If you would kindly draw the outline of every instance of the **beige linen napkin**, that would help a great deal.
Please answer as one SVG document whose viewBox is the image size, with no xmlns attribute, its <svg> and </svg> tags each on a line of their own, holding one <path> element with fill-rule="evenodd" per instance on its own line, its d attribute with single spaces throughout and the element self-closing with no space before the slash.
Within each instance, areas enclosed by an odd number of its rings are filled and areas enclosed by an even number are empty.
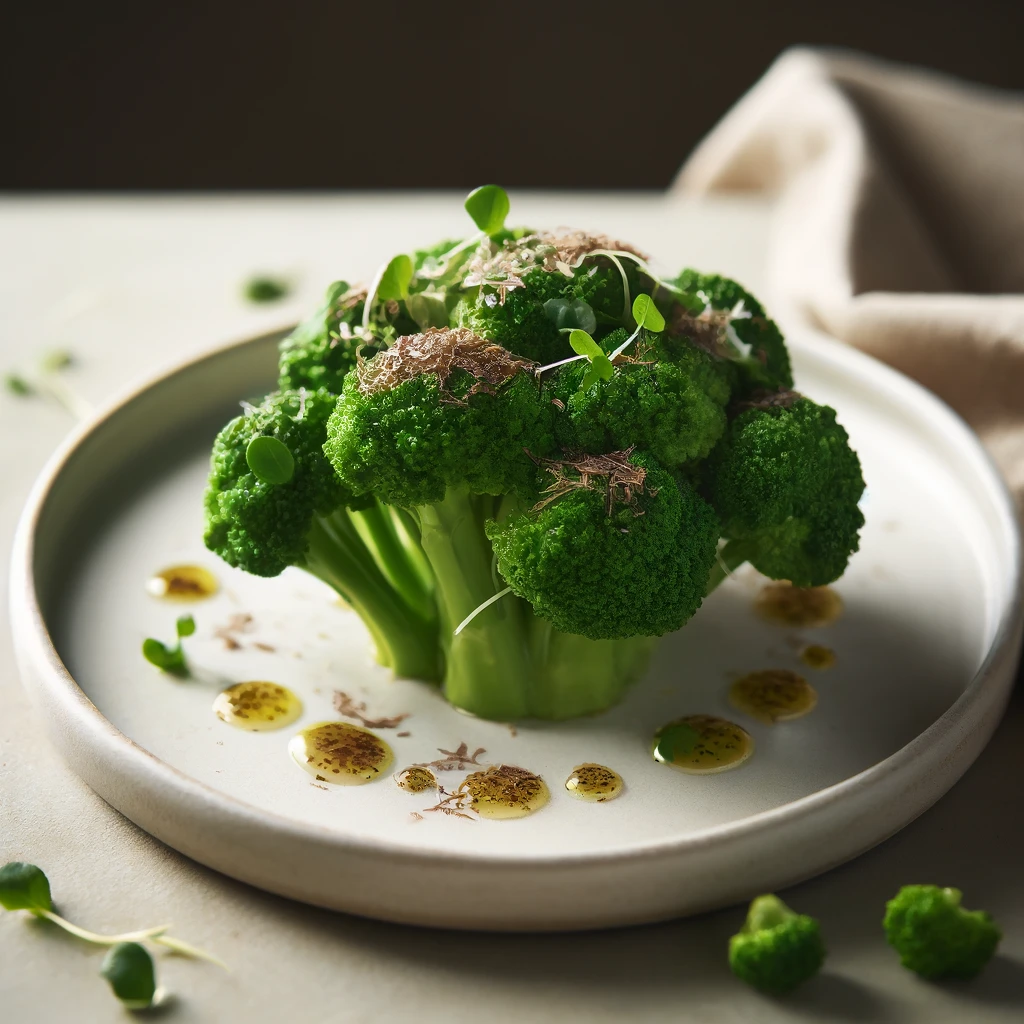
<svg viewBox="0 0 1024 1024">
<path fill-rule="evenodd" d="M 769 263 L 769 291 L 814 325 L 892 365 L 937 393 L 976 428 L 1003 471 L 1024 510 L 1024 95 L 998 92 L 848 54 L 797 49 L 786 52 L 698 147 L 680 173 L 674 189 L 690 195 L 716 191 L 760 192 L 778 197 Z"/>
</svg>

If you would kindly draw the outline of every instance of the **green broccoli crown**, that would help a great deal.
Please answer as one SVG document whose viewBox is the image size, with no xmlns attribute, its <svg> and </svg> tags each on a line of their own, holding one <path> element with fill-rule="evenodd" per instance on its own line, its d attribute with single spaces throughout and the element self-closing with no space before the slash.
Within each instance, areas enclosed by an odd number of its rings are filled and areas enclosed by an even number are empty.
<svg viewBox="0 0 1024 1024">
<path fill-rule="evenodd" d="M 530 364 L 498 346 L 460 329 L 439 329 L 401 338 L 390 348 L 350 373 L 327 431 L 326 452 L 343 482 L 357 494 L 373 493 L 386 503 L 409 507 L 441 501 L 449 487 L 467 487 L 472 493 L 497 495 L 531 488 L 536 469 L 527 453 L 544 454 L 553 446 L 553 406 L 542 398 Z"/>
<path fill-rule="evenodd" d="M 713 511 L 689 485 L 678 481 L 650 456 L 629 451 L 545 464 L 551 479 L 539 505 L 528 513 L 516 512 L 485 527 L 497 558 L 498 570 L 514 593 L 532 604 L 536 613 L 561 631 L 596 639 L 661 635 L 679 628 L 701 605 L 715 554 L 720 525 Z"/>
<path fill-rule="evenodd" d="M 789 357 L 780 329 L 766 315 L 758 300 L 734 281 L 719 275 L 704 274 L 686 268 L 670 283 L 705 302 L 710 309 L 703 314 L 695 314 L 681 305 L 675 306 L 668 318 L 667 340 L 680 336 L 686 337 L 720 357 L 729 349 L 740 348 L 739 353 L 733 351 L 729 366 L 739 395 L 762 389 L 787 389 L 794 386 Z"/>
<path fill-rule="evenodd" d="M 581 328 L 593 334 L 601 325 L 615 327 L 622 323 L 625 304 L 624 276 L 633 296 L 640 292 L 641 275 L 635 261 L 627 257 L 636 250 L 610 239 L 579 233 L 541 233 L 509 239 L 502 244 L 484 243 L 466 267 L 462 285 L 469 290 L 453 309 L 451 323 L 494 341 L 517 354 L 546 364 L 572 354 L 564 329 Z M 622 252 L 628 254 L 614 260 L 603 251 Z"/>
<path fill-rule="evenodd" d="M 834 581 L 844 572 L 850 555 L 858 548 L 858 531 L 865 521 L 857 504 L 864 488 L 858 457 L 849 446 L 846 431 L 836 422 L 835 411 L 791 393 L 776 393 L 738 414 L 705 465 L 704 480 L 710 500 L 722 519 L 726 538 L 747 542 L 751 547 L 750 561 L 761 572 L 774 579 L 786 579 L 798 586 L 818 586 Z"/>
<path fill-rule="evenodd" d="M 323 387 L 336 394 L 340 392 L 344 376 L 356 363 L 356 352 L 366 341 L 355 333 L 361 323 L 366 295 L 365 289 L 350 287 L 346 281 L 336 281 L 328 288 L 323 302 L 318 310 L 304 321 L 281 343 L 279 366 L 279 389 L 283 391 L 305 388 L 313 390 Z M 370 344 L 369 352 L 363 354 L 372 354 L 377 346 Z"/>
<path fill-rule="evenodd" d="M 674 469 L 707 456 L 725 431 L 729 387 L 710 356 L 691 345 L 680 349 L 674 362 L 619 363 L 613 376 L 581 391 L 580 384 L 589 366 L 584 362 L 567 363 L 551 380 L 551 390 L 564 407 L 564 414 L 556 419 L 557 436 L 563 448 L 598 453 L 617 451 L 634 446 L 653 455 L 665 468 Z M 602 339 L 601 347 L 610 352 L 629 336 L 623 328 Z"/>
<path fill-rule="evenodd" d="M 260 576 L 276 576 L 288 565 L 301 564 L 308 545 L 307 535 L 314 515 L 327 515 L 351 498 L 323 454 L 327 423 L 337 400 L 328 390 L 276 392 L 225 425 L 214 442 L 205 501 L 206 520 L 205 545 L 229 564 Z M 295 463 L 291 478 L 282 483 L 270 483 L 256 476 L 246 458 L 251 441 L 262 436 L 275 438 L 285 446 Z"/>
<path fill-rule="evenodd" d="M 729 940 L 729 962 L 733 973 L 740 979 L 763 992 L 774 995 L 785 995 L 819 972 L 825 960 L 826 952 L 818 922 L 809 916 L 797 914 L 775 895 L 762 895 L 751 903 L 747 919 L 741 931 Z"/>
<path fill-rule="evenodd" d="M 898 951 L 903 966 L 928 979 L 949 978 L 967 979 L 977 975 L 994 954 L 1003 934 L 987 912 L 967 911 L 961 905 L 962 894 L 959 890 L 929 885 L 910 885 L 902 888 L 893 899 L 887 902 L 883 926 L 888 942 Z"/>
</svg>

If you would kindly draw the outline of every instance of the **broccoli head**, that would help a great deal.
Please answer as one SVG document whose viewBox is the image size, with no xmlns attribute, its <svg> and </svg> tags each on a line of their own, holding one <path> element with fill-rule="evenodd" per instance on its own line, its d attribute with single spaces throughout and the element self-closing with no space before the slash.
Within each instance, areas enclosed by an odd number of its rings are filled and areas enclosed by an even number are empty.
<svg viewBox="0 0 1024 1024">
<path fill-rule="evenodd" d="M 322 454 L 328 420 L 335 406 L 336 397 L 324 388 L 309 392 L 287 391 L 272 393 L 259 405 L 230 421 L 222 430 L 214 443 L 206 497 L 206 545 L 229 564 L 259 576 L 277 576 L 288 566 L 302 563 L 308 548 L 310 527 L 315 516 L 326 516 L 353 500 Z M 256 476 L 247 461 L 248 446 L 253 439 L 262 436 L 274 437 L 288 449 L 295 463 L 291 479 L 281 484 L 268 483 Z"/>
<path fill-rule="evenodd" d="M 814 918 L 796 913 L 775 895 L 758 896 L 751 904 L 746 921 L 741 931 L 729 940 L 729 965 L 736 976 L 760 991 L 773 995 L 786 995 L 819 972 L 825 960 L 826 952 L 818 923 Z"/>
<path fill-rule="evenodd" d="M 988 913 L 981 911 L 967 911 L 961 905 L 962 894 L 959 890 L 929 885 L 910 885 L 904 887 L 886 905 L 883 927 L 888 941 L 898 952 L 903 966 L 928 979 L 954 978 L 967 979 L 977 975 L 994 954 L 1003 935 Z"/>
<path fill-rule="evenodd" d="M 664 468 L 675 469 L 708 455 L 725 430 L 729 390 L 727 382 L 714 365 L 711 356 L 688 344 L 672 362 L 620 362 L 614 375 L 583 390 L 580 385 L 589 366 L 584 362 L 571 363 L 557 370 L 548 387 L 564 408 L 564 414 L 556 419 L 558 438 L 565 449 L 599 453 L 615 451 L 635 446 L 650 453 Z M 601 347 L 610 353 L 629 336 L 622 328 L 602 339 Z"/>
<path fill-rule="evenodd" d="M 305 388 L 313 390 L 323 387 L 337 395 L 346 373 L 356 364 L 356 354 L 362 344 L 366 355 L 372 354 L 378 345 L 353 333 L 361 323 L 366 295 L 365 289 L 352 287 L 344 280 L 331 284 L 319 309 L 304 321 L 281 343 L 279 363 L 279 388 L 283 391 Z"/>
<path fill-rule="evenodd" d="M 850 555 L 858 549 L 858 532 L 864 521 L 858 503 L 864 488 L 858 457 L 849 446 L 846 431 L 836 422 L 834 410 L 791 393 L 774 394 L 738 414 L 705 464 L 704 481 L 710 500 L 723 521 L 723 535 L 743 548 L 754 567 L 771 578 L 789 580 L 796 586 L 808 587 L 829 584 L 844 572 Z"/>
<path fill-rule="evenodd" d="M 660 635 L 679 628 L 701 606 L 715 554 L 720 525 L 712 509 L 689 485 L 678 481 L 651 457 L 641 453 L 620 452 L 605 456 L 585 456 L 577 460 L 546 463 L 552 481 L 538 507 L 487 524 L 499 571 L 514 593 L 530 602 L 536 613 L 562 631 L 598 640 Z"/>
<path fill-rule="evenodd" d="M 728 366 L 739 395 L 762 389 L 787 389 L 794 386 L 789 357 L 780 329 L 767 316 L 758 300 L 733 280 L 717 275 L 703 274 L 687 268 L 669 283 L 706 304 L 705 312 L 697 313 L 681 304 L 674 306 L 668 318 L 667 342 L 674 337 L 686 337 L 721 358 L 730 358 Z"/>
<path fill-rule="evenodd" d="M 464 486 L 476 494 L 500 495 L 532 486 L 534 467 L 526 451 L 543 454 L 553 446 L 553 407 L 543 399 L 529 363 L 463 329 L 433 329 L 423 334 L 406 336 L 349 375 L 328 430 L 326 450 L 342 482 L 358 495 L 373 493 L 387 503 L 408 507 L 440 502 L 450 486 Z"/>
</svg>

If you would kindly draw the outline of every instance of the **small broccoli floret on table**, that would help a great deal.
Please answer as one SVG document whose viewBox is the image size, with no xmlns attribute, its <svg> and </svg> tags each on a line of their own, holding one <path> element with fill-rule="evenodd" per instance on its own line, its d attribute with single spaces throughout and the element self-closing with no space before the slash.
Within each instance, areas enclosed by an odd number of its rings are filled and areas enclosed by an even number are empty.
<svg viewBox="0 0 1024 1024">
<path fill-rule="evenodd" d="M 371 495 L 357 498 L 336 476 L 323 452 L 328 420 L 335 407 L 335 396 L 326 390 L 276 392 L 228 423 L 215 440 L 205 500 L 206 518 L 205 544 L 229 564 L 259 576 L 275 576 L 291 565 L 307 570 L 334 588 L 363 618 L 376 642 L 379 660 L 402 674 L 436 680 L 439 670 L 436 615 L 429 581 L 410 554 L 399 523 Z"/>
<path fill-rule="evenodd" d="M 846 431 L 836 422 L 834 410 L 791 393 L 770 394 L 735 417 L 704 467 L 704 484 L 709 498 L 721 518 L 730 562 L 747 560 L 765 575 L 804 587 L 824 585 L 838 579 L 858 545 L 858 532 L 864 521 L 858 503 L 864 488 L 858 457 L 849 446 Z"/>
<path fill-rule="evenodd" d="M 356 352 L 362 344 L 368 357 L 376 350 L 377 344 L 356 334 L 361 323 L 366 295 L 365 289 L 352 287 L 344 280 L 331 284 L 319 309 L 299 325 L 281 344 L 279 366 L 279 388 L 284 391 L 305 388 L 314 390 L 323 387 L 334 393 L 339 392 L 345 375 L 356 363 Z"/>
<path fill-rule="evenodd" d="M 826 952 L 818 922 L 810 916 L 797 914 L 775 895 L 758 896 L 751 904 L 742 930 L 729 940 L 729 964 L 734 974 L 743 981 L 761 991 L 771 995 L 785 995 L 817 974 L 824 963 Z"/>
<path fill-rule="evenodd" d="M 535 612 L 559 630 L 597 640 L 660 635 L 679 628 L 701 605 L 715 553 L 720 526 L 712 509 L 689 485 L 679 481 L 643 453 L 620 453 L 544 463 L 549 484 L 537 508 L 514 513 L 486 527 L 497 557 L 498 570 L 515 593 L 531 603 Z"/>
<path fill-rule="evenodd" d="M 589 365 L 585 362 L 570 363 L 553 374 L 548 386 L 565 410 L 556 420 L 559 441 L 565 449 L 599 453 L 618 451 L 634 445 L 649 452 L 664 468 L 677 469 L 693 461 L 707 457 L 726 429 L 726 408 L 730 395 L 726 378 L 715 367 L 710 356 L 689 344 L 671 362 L 659 360 L 617 363 L 615 375 L 584 390 L 580 385 Z M 623 328 L 602 339 L 601 347 L 610 353 L 629 336 Z"/>
<path fill-rule="evenodd" d="M 910 885 L 904 887 L 887 903 L 883 926 L 888 941 L 898 952 L 903 966 L 927 979 L 957 978 L 968 979 L 977 975 L 993 956 L 1002 937 L 1001 931 L 986 911 L 967 911 L 961 905 L 962 894 L 958 889 L 927 885 Z"/>
</svg>

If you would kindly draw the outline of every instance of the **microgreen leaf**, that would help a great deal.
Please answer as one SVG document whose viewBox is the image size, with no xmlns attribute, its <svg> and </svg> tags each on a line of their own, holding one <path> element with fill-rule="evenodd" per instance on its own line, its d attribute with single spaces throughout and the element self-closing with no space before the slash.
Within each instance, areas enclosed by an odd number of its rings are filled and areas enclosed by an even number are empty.
<svg viewBox="0 0 1024 1024">
<path fill-rule="evenodd" d="M 584 300 L 571 301 L 561 298 L 553 298 L 546 301 L 543 307 L 546 315 L 559 330 L 568 330 L 579 329 L 591 335 L 597 328 L 597 318 L 591 306 Z"/>
<path fill-rule="evenodd" d="M 632 315 L 638 327 L 657 333 L 664 331 L 666 324 L 664 317 L 657 308 L 651 296 L 644 294 L 639 294 L 634 301 L 632 307 Z"/>
<path fill-rule="evenodd" d="M 280 485 L 289 482 L 294 475 L 295 465 L 294 457 L 288 448 L 277 438 L 267 435 L 259 435 L 251 440 L 246 449 L 246 461 L 249 468 L 260 481 L 273 485 Z"/>
<path fill-rule="evenodd" d="M 54 350 L 44 354 L 40 362 L 40 369 L 45 373 L 57 373 L 71 366 L 74 360 L 72 354 L 65 350 Z"/>
<path fill-rule="evenodd" d="M 256 275 L 247 280 L 244 285 L 243 292 L 245 298 L 249 301 L 255 303 L 265 303 L 277 301 L 287 296 L 290 290 L 289 284 L 282 279 L 261 275 Z"/>
<path fill-rule="evenodd" d="M 414 271 L 413 262 L 407 254 L 399 254 L 391 259 L 380 278 L 376 291 L 376 298 L 383 300 L 399 300 L 408 298 L 408 288 L 413 276 Z"/>
<path fill-rule="evenodd" d="M 421 330 L 426 330 L 432 327 L 448 327 L 448 311 L 445 292 L 420 292 L 407 297 L 406 304 L 409 315 L 414 319 Z"/>
<path fill-rule="evenodd" d="M 592 361 L 597 357 L 605 355 L 603 351 L 587 331 L 576 329 L 571 332 L 569 336 L 569 343 L 573 350 L 579 355 L 585 356 Z"/>
<path fill-rule="evenodd" d="M 192 615 L 183 615 L 177 619 L 176 626 L 177 637 L 182 638 L 194 635 L 196 627 L 194 619 Z"/>
<path fill-rule="evenodd" d="M 509 197 L 502 187 L 495 185 L 484 185 L 472 191 L 467 197 L 464 204 L 466 210 L 478 228 L 490 237 L 501 232 L 510 209 Z"/>
<path fill-rule="evenodd" d="M 654 755 L 657 760 L 668 763 L 673 762 L 677 757 L 689 755 L 694 749 L 700 739 L 700 735 L 693 727 L 686 723 L 679 723 L 664 729 L 659 736 Z"/>
<path fill-rule="evenodd" d="M 34 393 L 34 389 L 30 383 L 24 378 L 14 373 L 10 373 L 4 376 L 4 387 L 11 393 L 20 397 L 25 397 L 30 396 Z"/>
<path fill-rule="evenodd" d="M 162 671 L 182 677 L 189 675 L 189 668 L 181 642 L 182 638 L 193 635 L 195 631 L 195 622 L 190 614 L 178 618 L 176 623 L 177 645 L 170 647 L 155 638 L 146 638 L 142 645 L 142 654 L 146 660 Z"/>
<path fill-rule="evenodd" d="M 156 976 L 152 957 L 143 946 L 135 942 L 123 942 L 111 947 L 102 964 L 101 974 L 108 982 L 115 996 L 129 1009 L 145 1009 L 152 1005 L 156 989 Z"/>
<path fill-rule="evenodd" d="M 0 903 L 6 910 L 26 910 L 36 913 L 52 910 L 52 903 L 49 881 L 43 871 L 35 865 L 22 862 L 9 862 L 0 869 Z"/>
</svg>

